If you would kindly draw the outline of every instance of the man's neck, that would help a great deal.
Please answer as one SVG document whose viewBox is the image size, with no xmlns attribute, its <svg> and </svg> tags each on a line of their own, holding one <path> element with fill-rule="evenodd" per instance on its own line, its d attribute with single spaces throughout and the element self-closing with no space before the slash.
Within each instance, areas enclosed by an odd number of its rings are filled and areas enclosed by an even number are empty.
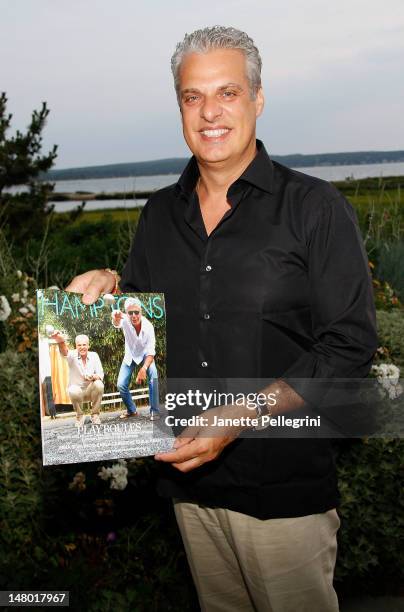
<svg viewBox="0 0 404 612">
<path fill-rule="evenodd" d="M 243 173 L 257 154 L 257 150 L 254 138 L 254 145 L 249 147 L 241 158 L 234 163 L 230 163 L 226 161 L 222 162 L 213 163 L 198 161 L 198 166 L 200 174 L 199 187 L 202 187 L 208 198 L 217 198 L 221 196 L 226 195 L 229 188 Z"/>
</svg>

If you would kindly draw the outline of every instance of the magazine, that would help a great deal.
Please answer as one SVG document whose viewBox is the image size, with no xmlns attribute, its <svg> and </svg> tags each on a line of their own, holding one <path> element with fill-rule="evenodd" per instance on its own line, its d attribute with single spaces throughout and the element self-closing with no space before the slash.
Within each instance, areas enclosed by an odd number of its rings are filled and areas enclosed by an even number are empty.
<svg viewBox="0 0 404 612">
<path fill-rule="evenodd" d="M 40 410 L 43 458 L 43 465 L 61 464 L 147 456 L 172 449 L 174 439 L 171 429 L 165 425 L 164 399 L 166 387 L 166 331 L 164 294 L 146 293 L 116 295 L 106 294 L 90 306 L 82 304 L 81 295 L 54 289 L 37 290 L 39 362 Z"/>
</svg>

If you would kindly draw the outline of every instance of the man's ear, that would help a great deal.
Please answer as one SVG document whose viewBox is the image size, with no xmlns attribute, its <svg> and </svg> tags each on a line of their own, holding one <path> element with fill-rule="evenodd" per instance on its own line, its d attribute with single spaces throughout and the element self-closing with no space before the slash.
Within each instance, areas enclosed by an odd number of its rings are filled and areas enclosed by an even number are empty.
<svg viewBox="0 0 404 612">
<path fill-rule="evenodd" d="M 263 110 L 265 102 L 263 91 L 261 86 L 257 91 L 255 100 L 256 110 L 256 117 L 260 116 Z"/>
</svg>

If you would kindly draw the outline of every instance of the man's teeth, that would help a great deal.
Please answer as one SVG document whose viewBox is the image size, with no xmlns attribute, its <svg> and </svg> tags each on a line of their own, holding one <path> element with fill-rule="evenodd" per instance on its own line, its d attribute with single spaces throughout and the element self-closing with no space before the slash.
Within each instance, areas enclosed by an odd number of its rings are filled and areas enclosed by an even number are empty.
<svg viewBox="0 0 404 612">
<path fill-rule="evenodd" d="M 202 134 L 208 137 L 219 137 L 229 132 L 229 129 L 218 129 L 214 130 L 204 130 L 203 129 Z"/>
</svg>

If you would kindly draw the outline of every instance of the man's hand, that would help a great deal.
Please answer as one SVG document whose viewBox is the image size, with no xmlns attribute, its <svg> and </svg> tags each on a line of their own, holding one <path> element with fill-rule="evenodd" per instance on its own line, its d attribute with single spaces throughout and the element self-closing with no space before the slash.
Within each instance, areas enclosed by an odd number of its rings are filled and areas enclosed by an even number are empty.
<svg viewBox="0 0 404 612">
<path fill-rule="evenodd" d="M 92 270 L 75 277 L 72 280 L 66 288 L 66 291 L 81 293 L 83 293 L 82 302 L 88 305 L 93 304 L 103 293 L 111 293 L 115 288 L 115 275 L 105 270 Z"/>
<path fill-rule="evenodd" d="M 145 382 L 147 377 L 146 372 L 147 372 L 145 368 L 143 367 L 141 367 L 136 377 L 136 384 L 140 384 L 143 382 Z"/>
<path fill-rule="evenodd" d="M 112 320 L 114 325 L 118 326 L 124 315 L 122 311 L 118 310 L 113 310 L 112 313 Z"/>
<path fill-rule="evenodd" d="M 58 330 L 55 330 L 50 337 L 51 339 L 55 340 L 58 344 L 61 343 L 65 343 L 66 339 L 62 332 Z"/>
<path fill-rule="evenodd" d="M 203 425 L 188 427 L 175 439 L 174 446 L 175 450 L 155 455 L 156 460 L 170 463 L 181 472 L 188 472 L 208 462 L 216 459 L 227 445 L 236 439 L 245 427 L 236 421 L 242 417 L 253 416 L 245 407 L 233 406 L 222 406 L 208 410 L 199 416 L 204 419 Z M 228 425 L 217 425 L 217 419 L 231 419 L 234 424 Z"/>
</svg>

